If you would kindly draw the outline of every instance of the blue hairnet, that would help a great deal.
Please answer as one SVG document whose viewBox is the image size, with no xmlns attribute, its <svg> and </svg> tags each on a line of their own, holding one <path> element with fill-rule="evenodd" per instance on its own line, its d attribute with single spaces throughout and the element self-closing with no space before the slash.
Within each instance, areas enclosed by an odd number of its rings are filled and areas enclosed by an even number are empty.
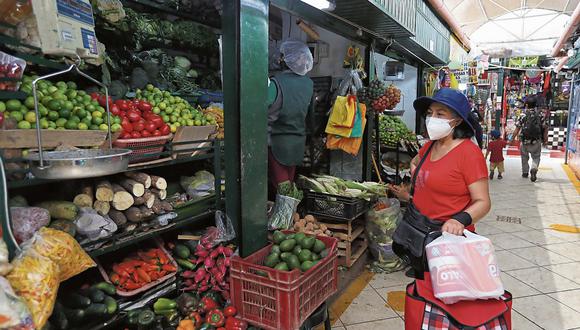
<svg viewBox="0 0 580 330">
<path fill-rule="evenodd" d="M 494 138 L 499 138 L 501 133 L 497 130 L 492 130 L 490 133 L 490 135 Z"/>
<path fill-rule="evenodd" d="M 287 66 L 295 73 L 302 76 L 306 75 L 313 67 L 313 56 L 308 47 L 305 43 L 298 41 L 286 41 L 281 44 L 280 51 L 284 56 L 284 60 Z"/>
</svg>

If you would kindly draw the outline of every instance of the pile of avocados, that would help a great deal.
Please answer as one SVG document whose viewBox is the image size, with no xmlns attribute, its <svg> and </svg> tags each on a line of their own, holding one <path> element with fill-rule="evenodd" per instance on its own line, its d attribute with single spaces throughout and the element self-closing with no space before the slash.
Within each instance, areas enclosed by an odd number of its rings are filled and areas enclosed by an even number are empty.
<svg viewBox="0 0 580 330">
<path fill-rule="evenodd" d="M 299 269 L 303 272 L 307 271 L 322 259 L 327 256 L 329 252 L 324 243 L 312 236 L 309 236 L 301 232 L 299 233 L 286 235 L 280 231 L 273 232 L 273 245 L 269 255 L 265 258 L 264 265 L 268 267 L 283 271 L 290 271 L 295 269 Z"/>
</svg>

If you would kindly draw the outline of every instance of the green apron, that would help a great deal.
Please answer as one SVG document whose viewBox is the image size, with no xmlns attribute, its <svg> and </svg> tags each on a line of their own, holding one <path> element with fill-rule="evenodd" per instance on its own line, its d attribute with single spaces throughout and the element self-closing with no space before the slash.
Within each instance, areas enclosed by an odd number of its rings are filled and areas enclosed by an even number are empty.
<svg viewBox="0 0 580 330">
<path fill-rule="evenodd" d="M 293 73 L 280 73 L 274 76 L 281 89 L 282 97 L 282 107 L 280 110 L 278 118 L 272 125 L 271 138 L 271 149 L 273 154 L 277 161 L 286 166 L 296 166 L 302 164 L 304 156 L 306 137 L 306 127 L 305 122 L 313 94 L 313 82 L 308 76 L 300 76 Z"/>
</svg>

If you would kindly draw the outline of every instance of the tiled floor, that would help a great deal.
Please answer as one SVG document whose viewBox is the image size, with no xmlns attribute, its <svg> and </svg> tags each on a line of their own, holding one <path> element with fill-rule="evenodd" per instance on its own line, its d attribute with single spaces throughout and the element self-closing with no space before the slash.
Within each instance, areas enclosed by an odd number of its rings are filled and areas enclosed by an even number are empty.
<svg viewBox="0 0 580 330">
<path fill-rule="evenodd" d="M 513 315 L 513 330 L 533 330 L 538 329 L 555 330 L 580 329 L 580 234 L 563 233 L 548 229 L 552 223 L 580 226 L 580 196 L 568 179 L 558 159 L 542 159 L 538 181 L 534 184 L 520 177 L 520 158 L 507 158 L 506 163 L 507 172 L 501 181 L 491 180 L 492 211 L 478 224 L 477 232 L 490 238 L 494 243 L 504 285 L 514 296 Z M 334 324 L 333 329 L 349 330 L 362 329 L 404 330 L 404 313 L 391 308 L 387 302 L 389 293 L 400 291 L 411 281 L 400 272 L 392 274 L 377 274 Z M 521 225 L 497 221 L 498 216 L 520 217 Z"/>
</svg>

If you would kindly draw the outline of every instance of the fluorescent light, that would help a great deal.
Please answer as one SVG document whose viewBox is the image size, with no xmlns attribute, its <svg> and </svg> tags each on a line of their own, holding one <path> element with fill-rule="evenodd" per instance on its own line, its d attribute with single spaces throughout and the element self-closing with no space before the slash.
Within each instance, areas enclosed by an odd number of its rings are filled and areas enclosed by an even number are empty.
<svg viewBox="0 0 580 330">
<path fill-rule="evenodd" d="M 301 0 L 301 1 L 310 5 L 311 6 L 321 10 L 327 10 L 331 11 L 335 9 L 336 5 L 335 5 L 334 1 L 328 0 Z"/>
</svg>

